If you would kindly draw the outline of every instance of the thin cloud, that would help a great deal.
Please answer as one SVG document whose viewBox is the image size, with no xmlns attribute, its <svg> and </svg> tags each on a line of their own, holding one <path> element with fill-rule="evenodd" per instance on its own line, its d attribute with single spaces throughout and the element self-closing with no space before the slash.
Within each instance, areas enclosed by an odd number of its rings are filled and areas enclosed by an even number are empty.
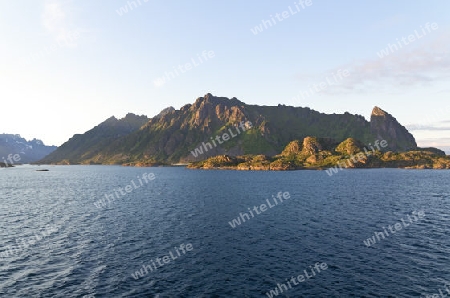
<svg viewBox="0 0 450 298">
<path fill-rule="evenodd" d="M 48 34 L 50 34 L 54 38 L 56 42 L 63 42 L 67 45 L 71 46 L 75 46 L 77 45 L 75 41 L 69 38 L 75 30 L 71 25 L 70 14 L 70 10 L 68 7 L 68 2 L 63 3 L 58 0 L 45 0 L 44 3 L 43 10 L 41 18 L 42 22 L 42 25 Z"/>
<path fill-rule="evenodd" d="M 370 83 L 380 84 L 385 84 L 391 87 L 398 88 L 407 87 L 415 85 L 429 85 L 435 82 L 443 81 L 449 78 L 450 60 L 448 45 L 444 45 L 442 49 L 437 50 L 434 46 L 427 48 L 418 48 L 405 52 L 399 52 L 381 59 L 377 59 L 353 64 L 348 67 L 353 74 L 345 85 L 352 88 Z"/>
<path fill-rule="evenodd" d="M 435 126 L 431 125 L 423 125 L 417 124 L 419 125 L 409 125 L 408 124 L 407 129 L 411 131 L 416 131 L 420 130 L 425 131 L 448 131 L 450 130 L 450 126 L 444 127 Z"/>
<path fill-rule="evenodd" d="M 421 138 L 423 139 L 418 139 L 417 141 L 420 145 L 421 146 L 435 146 L 446 147 L 450 148 L 450 138 Z"/>
<path fill-rule="evenodd" d="M 430 42 L 414 47 L 413 45 L 405 46 L 396 52 L 382 58 L 376 57 L 376 51 L 374 51 L 374 58 L 361 61 L 357 61 L 337 67 L 329 72 L 334 73 L 340 69 L 346 69 L 350 72 L 350 76 L 341 81 L 336 88 L 331 89 L 323 93 L 344 94 L 363 94 L 376 92 L 387 93 L 394 93 L 401 92 L 414 86 L 430 86 L 438 82 L 448 81 L 450 78 L 450 32 L 446 32 Z"/>
<path fill-rule="evenodd" d="M 430 114 L 424 115 L 424 116 L 421 123 L 412 123 L 405 126 L 410 130 L 428 130 L 433 131 L 446 130 L 450 130 L 450 126 L 446 126 L 450 121 L 450 120 L 446 120 L 436 121 L 436 119 L 443 116 L 447 116 L 450 109 L 444 107 L 438 111 L 437 112 L 436 110 L 434 115 Z"/>
<path fill-rule="evenodd" d="M 437 131 L 441 131 L 450 130 L 450 126 L 444 126 L 450 123 L 450 120 L 443 120 L 441 121 L 436 121 L 425 123 L 427 122 L 418 123 L 414 123 L 406 125 L 406 128 L 408 128 L 408 130 L 420 130 Z M 446 108 L 441 110 L 443 113 L 447 112 Z"/>
<path fill-rule="evenodd" d="M 434 147 L 442 150 L 446 152 L 446 154 L 450 154 L 450 138 L 422 138 L 424 139 L 419 139 L 415 140 L 417 141 L 419 147 Z"/>
</svg>

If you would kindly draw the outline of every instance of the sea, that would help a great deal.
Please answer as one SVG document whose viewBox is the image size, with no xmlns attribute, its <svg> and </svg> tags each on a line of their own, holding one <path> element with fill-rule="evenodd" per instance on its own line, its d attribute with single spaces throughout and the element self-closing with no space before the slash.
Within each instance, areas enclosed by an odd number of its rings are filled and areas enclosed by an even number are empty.
<svg viewBox="0 0 450 298">
<path fill-rule="evenodd" d="M 262 171 L 194 170 L 183 167 L 154 167 L 142 168 L 115 166 L 40 166 L 25 165 L 0 170 L 0 297 L 245 297 L 445 297 L 450 295 L 450 170 L 364 169 L 342 170 L 330 177 L 325 171 Z"/>
</svg>

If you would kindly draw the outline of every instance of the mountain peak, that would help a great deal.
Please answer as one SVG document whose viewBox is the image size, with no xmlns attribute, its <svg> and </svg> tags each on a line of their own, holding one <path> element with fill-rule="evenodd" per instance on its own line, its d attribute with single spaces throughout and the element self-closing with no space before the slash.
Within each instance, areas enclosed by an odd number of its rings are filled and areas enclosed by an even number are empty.
<svg viewBox="0 0 450 298">
<path fill-rule="evenodd" d="M 405 151 L 412 150 L 417 148 L 417 144 L 412 134 L 410 134 L 408 130 L 398 122 L 396 118 L 387 112 L 378 107 L 374 107 L 372 113 L 370 122 L 371 130 L 372 134 L 379 140 L 386 140 L 388 144 L 390 150 L 399 151 Z"/>
<path fill-rule="evenodd" d="M 168 107 L 162 110 L 158 115 L 157 115 L 153 117 L 158 119 L 161 118 L 166 115 L 176 110 L 175 109 L 175 108 L 171 106 L 169 107 Z"/>
<path fill-rule="evenodd" d="M 205 94 L 204 98 L 205 100 L 209 100 L 215 97 L 210 93 L 206 93 L 208 94 Z"/>
<path fill-rule="evenodd" d="M 202 97 L 197 98 L 196 103 L 195 101 L 194 105 L 197 109 L 202 103 L 209 103 L 215 105 L 223 104 L 226 105 L 240 105 L 245 104 L 239 100 L 235 97 L 231 98 L 232 99 L 225 97 L 219 97 L 215 96 L 210 93 L 208 93 Z"/>
<path fill-rule="evenodd" d="M 377 106 L 375 106 L 372 111 L 372 116 L 386 116 L 388 113 Z"/>
<path fill-rule="evenodd" d="M 206 102 L 204 103 L 214 103 L 218 97 L 216 97 L 210 93 L 208 93 L 201 97 L 197 98 L 196 102 L 194 103 L 199 104 Z"/>
<path fill-rule="evenodd" d="M 112 124 L 117 122 L 119 120 L 114 116 L 112 116 L 110 117 L 101 123 L 99 124 L 102 125 L 107 125 Z"/>
</svg>

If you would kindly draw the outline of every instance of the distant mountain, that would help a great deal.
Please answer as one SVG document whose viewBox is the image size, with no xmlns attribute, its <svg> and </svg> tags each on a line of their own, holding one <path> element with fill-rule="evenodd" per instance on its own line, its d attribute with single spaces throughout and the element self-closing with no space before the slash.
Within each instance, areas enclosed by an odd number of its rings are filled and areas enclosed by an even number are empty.
<svg viewBox="0 0 450 298">
<path fill-rule="evenodd" d="M 261 154 L 271 156 L 280 153 L 292 140 L 301 140 L 308 136 L 314 136 L 334 145 L 338 144 L 348 138 L 353 138 L 365 144 L 384 139 L 388 141 L 388 150 L 396 151 L 417 148 L 414 138 L 395 118 L 379 108 L 374 108 L 370 123 L 362 116 L 348 113 L 340 114 L 325 114 L 306 108 L 281 105 L 271 106 L 248 105 L 235 98 L 214 97 L 211 93 L 197 99 L 193 104 L 188 104 L 177 110 L 171 107 L 164 110 L 157 116 L 150 119 L 142 116 L 123 132 L 119 123 L 128 123 L 127 118 L 135 119 L 139 116 L 132 115 L 120 120 L 111 118 L 83 135 L 76 135 L 47 157 L 40 162 L 45 163 L 90 164 L 112 164 L 149 165 L 163 163 L 181 163 L 203 160 L 209 157 L 224 154 L 232 156 L 247 154 Z M 217 136 L 222 136 L 230 131 L 236 135 L 220 145 L 214 141 Z M 237 127 L 243 123 L 251 123 L 252 127 L 238 134 Z M 195 149 L 203 148 L 201 153 Z"/>
<path fill-rule="evenodd" d="M 41 159 L 52 152 L 56 150 L 57 146 L 46 146 L 41 140 L 35 139 L 28 141 L 17 134 L 0 134 L 0 162 L 8 164 L 18 164 L 31 163 L 37 161 Z M 17 159 L 8 160 L 8 156 L 12 156 L 11 155 Z M 14 155 L 18 154 L 19 157 Z"/>
</svg>

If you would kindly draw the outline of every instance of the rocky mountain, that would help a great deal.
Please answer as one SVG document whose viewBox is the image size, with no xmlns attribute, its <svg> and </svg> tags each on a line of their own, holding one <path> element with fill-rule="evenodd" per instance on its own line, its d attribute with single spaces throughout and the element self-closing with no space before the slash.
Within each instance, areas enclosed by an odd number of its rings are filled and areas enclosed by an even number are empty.
<svg viewBox="0 0 450 298">
<path fill-rule="evenodd" d="M 76 134 L 70 139 L 49 155 L 42 159 L 39 163 L 79 164 L 88 161 L 97 156 L 112 143 L 137 130 L 149 120 L 146 116 L 140 116 L 130 113 L 121 119 L 111 117 L 92 129 L 83 134 Z"/>
<path fill-rule="evenodd" d="M 389 147 L 385 149 L 395 151 L 404 148 L 416 148 L 415 139 L 392 116 L 376 107 L 369 123 L 363 116 L 348 113 L 340 114 L 325 114 L 306 108 L 281 105 L 271 106 L 248 105 L 235 98 L 214 97 L 211 93 L 197 99 L 193 104 L 188 104 L 177 110 L 171 107 L 164 110 L 158 115 L 150 119 L 143 116 L 124 132 L 112 124 L 123 120 L 110 119 L 82 135 L 76 135 L 50 155 L 40 162 L 45 163 L 151 165 L 156 164 L 184 163 L 202 160 L 212 156 L 221 155 L 236 156 L 246 154 L 274 156 L 280 152 L 293 140 L 302 140 L 310 135 L 320 139 L 320 144 L 326 148 L 336 145 L 348 138 L 353 138 L 364 144 L 372 143 L 376 140 L 387 139 Z M 305 150 L 315 150 L 313 147 Z M 315 148 L 320 150 L 325 148 Z"/>
<path fill-rule="evenodd" d="M 37 161 L 41 159 L 52 152 L 56 150 L 57 146 L 46 146 L 41 140 L 35 139 L 28 141 L 17 134 L 0 134 L 0 160 L 5 166 L 13 164 L 18 164 L 31 163 Z M 10 155 L 17 157 L 15 159 L 7 160 Z"/>
<path fill-rule="evenodd" d="M 171 113 L 171 112 L 175 111 L 175 107 L 174 109 L 171 105 L 171 107 L 166 108 L 161 111 L 158 115 L 157 115 L 153 117 L 159 119 L 167 114 Z"/>
<path fill-rule="evenodd" d="M 371 116 L 370 125 L 372 134 L 378 139 L 383 139 L 387 141 L 390 146 L 392 150 L 399 151 L 404 151 L 411 150 L 417 148 L 417 145 L 415 139 L 412 134 L 409 133 L 407 129 L 398 122 L 393 116 L 379 108 L 380 107 L 375 107 L 372 112 Z"/>
</svg>

